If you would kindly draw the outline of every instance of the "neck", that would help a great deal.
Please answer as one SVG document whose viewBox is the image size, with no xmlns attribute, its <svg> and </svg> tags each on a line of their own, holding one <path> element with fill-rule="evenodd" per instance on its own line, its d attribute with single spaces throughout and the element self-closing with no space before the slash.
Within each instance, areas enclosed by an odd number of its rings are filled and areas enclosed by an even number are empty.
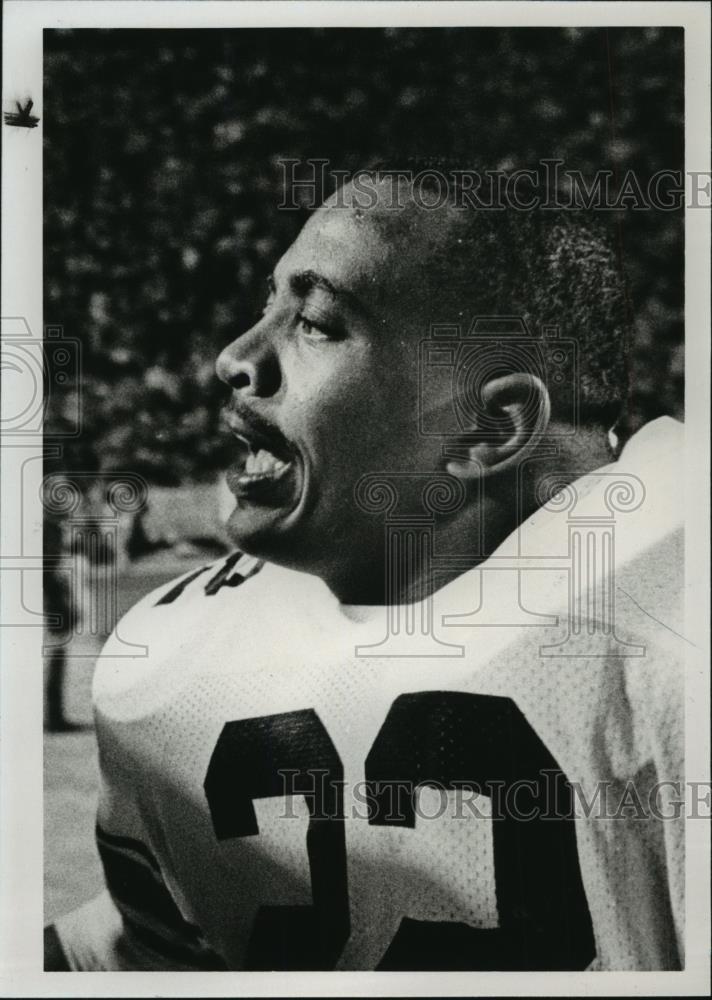
<svg viewBox="0 0 712 1000">
<path fill-rule="evenodd" d="M 539 505 L 537 488 L 543 477 L 555 472 L 558 483 L 571 482 L 584 474 L 609 463 L 612 456 L 604 433 L 600 429 L 580 430 L 567 443 L 564 437 L 543 441 L 538 455 L 527 463 L 528 477 L 521 477 L 516 472 L 489 478 L 483 482 L 482 496 L 452 516 L 420 525 L 409 521 L 400 526 L 395 523 L 386 525 L 382 534 L 347 558 L 345 551 L 340 552 L 338 561 L 317 571 L 341 603 L 355 605 L 390 605 L 415 603 L 425 599 L 463 573 L 483 562 Z"/>
<path fill-rule="evenodd" d="M 393 525 L 387 526 L 382 537 L 374 544 L 369 557 L 350 561 L 346 570 L 343 559 L 338 566 L 320 574 L 340 603 L 352 605 L 385 605 L 412 604 L 423 600 L 459 576 L 481 563 L 517 527 L 516 518 L 509 514 L 509 507 L 492 503 L 477 507 L 473 506 L 447 523 Z"/>
</svg>

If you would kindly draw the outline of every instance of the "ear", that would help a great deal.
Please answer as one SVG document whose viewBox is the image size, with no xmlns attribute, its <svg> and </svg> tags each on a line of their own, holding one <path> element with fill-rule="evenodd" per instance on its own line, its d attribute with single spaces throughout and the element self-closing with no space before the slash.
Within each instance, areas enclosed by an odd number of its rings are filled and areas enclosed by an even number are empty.
<svg viewBox="0 0 712 1000">
<path fill-rule="evenodd" d="M 446 468 L 449 473 L 462 479 L 472 479 L 497 474 L 515 466 L 536 447 L 549 423 L 551 415 L 550 397 L 545 384 L 535 375 L 524 373 L 512 373 L 491 380 L 481 389 L 481 411 L 471 432 L 478 439 L 476 443 L 455 444 L 444 448 L 443 452 L 448 461 Z"/>
</svg>

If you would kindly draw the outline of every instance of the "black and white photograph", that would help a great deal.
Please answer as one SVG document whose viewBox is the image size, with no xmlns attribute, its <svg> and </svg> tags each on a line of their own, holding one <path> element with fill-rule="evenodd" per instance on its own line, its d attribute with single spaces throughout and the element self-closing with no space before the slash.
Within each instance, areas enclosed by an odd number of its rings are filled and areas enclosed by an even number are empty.
<svg viewBox="0 0 712 1000">
<path fill-rule="evenodd" d="M 2 887 L 0 891 L 0 980 L 3 996 L 704 995 L 709 988 L 709 209 L 709 5 L 704 3 L 46 3 L 6 3 L 3 83 L 2 524 Z"/>
</svg>

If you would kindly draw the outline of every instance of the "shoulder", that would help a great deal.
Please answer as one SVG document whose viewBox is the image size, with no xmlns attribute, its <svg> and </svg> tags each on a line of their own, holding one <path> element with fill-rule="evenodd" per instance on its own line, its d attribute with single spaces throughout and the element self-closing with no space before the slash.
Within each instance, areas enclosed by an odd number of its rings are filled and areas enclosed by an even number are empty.
<svg viewBox="0 0 712 1000">
<path fill-rule="evenodd" d="M 237 551 L 168 581 L 149 593 L 135 604 L 117 623 L 98 657 L 94 691 L 107 676 L 119 672 L 127 679 L 134 670 L 143 676 L 201 631 L 210 631 L 210 624 L 213 620 L 224 628 L 228 622 L 233 623 L 243 614 L 242 609 L 253 600 L 251 589 L 265 567 L 262 561 Z"/>
<path fill-rule="evenodd" d="M 160 710 L 195 683 L 197 677 L 206 678 L 220 668 L 238 677 L 243 669 L 251 670 L 256 652 L 274 656 L 275 643 L 287 648 L 295 632 L 304 638 L 314 618 L 311 595 L 315 589 L 306 575 L 235 552 L 217 561 L 192 570 L 150 592 L 121 619 L 99 655 L 93 680 L 93 702 L 98 725 L 100 719 L 105 736 L 114 721 L 136 721 Z"/>
<path fill-rule="evenodd" d="M 176 578 L 156 589 L 141 602 L 142 606 L 163 608 L 175 604 L 178 600 L 184 607 L 188 603 L 200 602 L 215 596 L 224 588 L 236 588 L 262 570 L 264 566 L 263 560 L 235 551 L 228 555 Z"/>
<path fill-rule="evenodd" d="M 195 611 L 202 612 L 207 611 L 225 591 L 233 592 L 248 580 L 256 576 L 265 567 L 263 561 L 235 550 L 228 555 L 193 569 L 155 588 L 134 605 L 119 622 L 119 627 L 126 629 L 139 621 L 148 620 L 161 623 L 161 627 L 169 620 L 174 619 L 179 622 Z"/>
</svg>

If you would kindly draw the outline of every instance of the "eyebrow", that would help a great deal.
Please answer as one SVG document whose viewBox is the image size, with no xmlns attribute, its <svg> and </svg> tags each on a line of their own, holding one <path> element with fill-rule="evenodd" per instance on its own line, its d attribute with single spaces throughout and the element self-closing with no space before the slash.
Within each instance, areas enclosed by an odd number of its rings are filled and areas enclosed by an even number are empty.
<svg viewBox="0 0 712 1000">
<path fill-rule="evenodd" d="M 364 303 L 351 291 L 337 286 L 323 275 L 313 270 L 309 269 L 292 273 L 289 277 L 289 285 L 294 293 L 303 297 L 314 289 L 320 289 L 325 291 L 333 297 L 342 299 L 352 306 L 355 310 L 365 315 L 369 315 L 370 311 Z M 274 288 L 275 280 L 273 274 L 270 278 L 270 287 Z"/>
</svg>

